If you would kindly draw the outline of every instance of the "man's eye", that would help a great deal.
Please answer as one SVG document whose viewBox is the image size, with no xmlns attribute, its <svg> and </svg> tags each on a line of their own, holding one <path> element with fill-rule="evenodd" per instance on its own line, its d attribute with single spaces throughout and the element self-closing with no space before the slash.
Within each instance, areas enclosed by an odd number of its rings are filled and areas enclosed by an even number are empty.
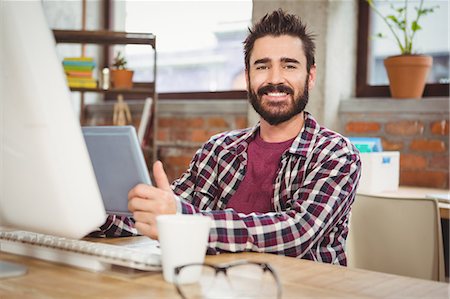
<svg viewBox="0 0 450 299">
<path fill-rule="evenodd" d="M 295 65 L 286 65 L 285 68 L 288 69 L 295 69 L 298 67 Z"/>
<path fill-rule="evenodd" d="M 256 65 L 256 70 L 264 70 L 268 68 L 266 65 L 258 65 L 257 67 Z"/>
</svg>

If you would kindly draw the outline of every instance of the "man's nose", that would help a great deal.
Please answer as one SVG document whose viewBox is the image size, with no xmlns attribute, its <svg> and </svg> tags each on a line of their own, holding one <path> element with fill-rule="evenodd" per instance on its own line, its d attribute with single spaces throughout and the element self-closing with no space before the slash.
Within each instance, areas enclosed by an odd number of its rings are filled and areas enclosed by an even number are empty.
<svg viewBox="0 0 450 299">
<path fill-rule="evenodd" d="M 278 66 L 273 66 L 270 70 L 268 81 L 269 81 L 268 83 L 275 85 L 279 84 L 284 83 L 284 78 L 282 70 L 282 68 Z"/>
</svg>

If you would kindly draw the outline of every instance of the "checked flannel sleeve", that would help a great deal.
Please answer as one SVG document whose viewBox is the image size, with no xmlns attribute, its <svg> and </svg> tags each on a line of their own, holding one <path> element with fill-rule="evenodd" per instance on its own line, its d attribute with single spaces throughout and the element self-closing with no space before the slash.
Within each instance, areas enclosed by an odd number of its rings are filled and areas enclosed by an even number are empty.
<svg viewBox="0 0 450 299">
<path fill-rule="evenodd" d="M 106 220 L 104 224 L 97 230 L 92 232 L 87 236 L 92 237 L 122 237 L 135 236 L 140 235 L 134 225 L 135 221 L 132 217 L 123 216 L 115 215 L 108 215 Z"/>
</svg>

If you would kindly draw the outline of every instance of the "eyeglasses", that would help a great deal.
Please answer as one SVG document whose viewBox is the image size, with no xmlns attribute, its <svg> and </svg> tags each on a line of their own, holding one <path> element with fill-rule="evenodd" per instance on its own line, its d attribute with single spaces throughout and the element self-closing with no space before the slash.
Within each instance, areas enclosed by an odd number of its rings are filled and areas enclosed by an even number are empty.
<svg viewBox="0 0 450 299">
<path fill-rule="evenodd" d="M 178 293 L 183 299 L 204 298 L 212 299 L 251 298 L 260 298 L 281 299 L 281 285 L 278 277 L 275 271 L 269 264 L 242 260 L 233 263 L 218 265 L 214 265 L 206 263 L 196 263 L 179 266 L 174 269 L 174 282 Z M 197 278 L 195 282 L 189 281 L 192 277 Z"/>
</svg>

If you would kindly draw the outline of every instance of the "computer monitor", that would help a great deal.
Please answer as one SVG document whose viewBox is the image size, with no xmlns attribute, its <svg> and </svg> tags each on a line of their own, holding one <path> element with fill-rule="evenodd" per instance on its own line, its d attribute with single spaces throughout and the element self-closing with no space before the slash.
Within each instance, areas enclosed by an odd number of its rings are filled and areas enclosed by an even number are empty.
<svg viewBox="0 0 450 299">
<path fill-rule="evenodd" d="M 73 238 L 81 238 L 104 223 L 106 214 L 79 123 L 71 104 L 70 95 L 61 64 L 57 56 L 53 35 L 46 21 L 40 1 L 1 1 L 0 6 L 0 225 L 37 232 Z"/>
</svg>

